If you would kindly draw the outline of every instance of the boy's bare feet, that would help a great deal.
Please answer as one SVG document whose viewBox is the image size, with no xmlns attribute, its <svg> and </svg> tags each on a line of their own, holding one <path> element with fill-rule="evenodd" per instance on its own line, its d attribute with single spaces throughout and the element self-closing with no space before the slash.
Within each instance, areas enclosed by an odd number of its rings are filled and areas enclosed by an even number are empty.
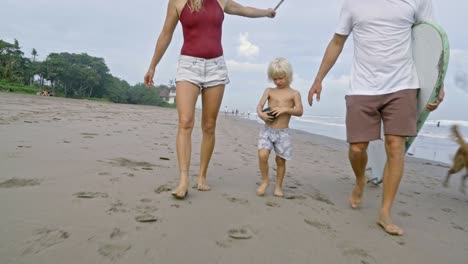
<svg viewBox="0 0 468 264">
<path fill-rule="evenodd" d="M 257 190 L 257 195 L 260 196 L 264 196 L 265 193 L 267 188 L 268 188 L 269 184 L 269 182 L 265 181 L 263 182 L 262 183 Z"/>
<path fill-rule="evenodd" d="M 366 180 L 364 176 L 362 180 L 360 180 L 356 179 L 356 183 L 354 188 L 349 198 L 349 203 L 352 209 L 357 209 L 361 203 L 361 201 L 365 187 L 366 183 Z"/>
<path fill-rule="evenodd" d="M 279 188 L 275 188 L 274 195 L 275 196 L 280 197 L 284 197 L 284 195 L 281 189 Z"/>
<path fill-rule="evenodd" d="M 378 220 L 377 224 L 384 229 L 385 232 L 391 235 L 400 236 L 402 236 L 404 232 L 401 228 L 396 225 L 392 223 L 391 219 L 389 218 L 384 217 L 381 215 Z"/>
</svg>

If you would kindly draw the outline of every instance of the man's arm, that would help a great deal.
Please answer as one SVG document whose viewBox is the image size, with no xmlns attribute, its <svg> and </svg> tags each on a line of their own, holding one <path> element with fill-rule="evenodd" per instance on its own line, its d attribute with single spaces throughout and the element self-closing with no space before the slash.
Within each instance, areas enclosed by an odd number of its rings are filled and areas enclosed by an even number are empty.
<svg viewBox="0 0 468 264">
<path fill-rule="evenodd" d="M 320 67 L 313 84 L 309 91 L 308 98 L 309 105 L 312 105 L 314 93 L 316 95 L 317 101 L 320 101 L 320 96 L 322 88 L 322 82 L 325 77 L 336 62 L 338 58 L 341 53 L 345 43 L 348 37 L 348 35 L 335 34 L 328 46 L 325 53 L 321 63 Z"/>
</svg>

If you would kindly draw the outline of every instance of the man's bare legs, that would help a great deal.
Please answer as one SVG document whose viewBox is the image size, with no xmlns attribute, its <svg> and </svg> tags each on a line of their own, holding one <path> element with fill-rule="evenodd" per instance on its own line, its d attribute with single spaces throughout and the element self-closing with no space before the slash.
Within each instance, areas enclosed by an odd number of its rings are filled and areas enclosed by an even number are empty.
<svg viewBox="0 0 468 264">
<path fill-rule="evenodd" d="M 367 153 L 368 142 L 364 142 L 362 143 L 350 143 L 349 150 L 349 159 L 356 178 L 356 183 L 354 188 L 349 198 L 349 202 L 351 207 L 355 210 L 360 205 L 366 182 L 365 172 L 368 158 Z"/>
<path fill-rule="evenodd" d="M 277 169 L 277 176 L 276 185 L 274 193 L 274 195 L 279 197 L 283 197 L 284 195 L 282 191 L 282 185 L 285 174 L 286 168 L 285 163 L 286 165 L 286 160 L 278 156 L 276 156 L 275 161 L 276 159 Z"/>
<path fill-rule="evenodd" d="M 395 198 L 403 174 L 405 146 L 405 138 L 400 136 L 385 135 L 385 145 L 387 156 L 387 162 L 385 166 L 383 180 L 383 188 L 382 205 L 379 214 L 378 224 L 382 226 L 387 233 L 394 235 L 403 235 L 403 230 L 397 226 L 393 224 L 391 217 L 391 211 L 393 202 Z"/>
<path fill-rule="evenodd" d="M 207 169 L 214 149 L 215 143 L 215 131 L 217 118 L 221 104 L 224 92 L 225 85 L 219 85 L 211 87 L 202 89 L 202 118 L 201 125 L 203 133 L 201 148 L 200 164 L 198 180 L 197 189 L 201 191 L 208 191 L 212 188 L 206 183 Z"/>
<path fill-rule="evenodd" d="M 179 121 L 178 124 L 178 130 L 176 142 L 180 179 L 178 187 L 173 191 L 173 195 L 177 198 L 185 198 L 189 184 L 189 170 L 191 154 L 191 136 L 194 124 L 194 116 L 195 106 L 199 93 L 199 88 L 193 84 L 188 82 L 177 82 L 176 87 L 177 92 L 176 95 L 176 101 Z"/>
<path fill-rule="evenodd" d="M 257 195 L 262 196 L 264 195 L 269 184 L 269 177 L 268 172 L 269 168 L 268 165 L 268 161 L 270 153 L 270 149 L 258 149 L 259 165 L 262 178 L 262 182 L 260 186 L 257 190 Z"/>
</svg>

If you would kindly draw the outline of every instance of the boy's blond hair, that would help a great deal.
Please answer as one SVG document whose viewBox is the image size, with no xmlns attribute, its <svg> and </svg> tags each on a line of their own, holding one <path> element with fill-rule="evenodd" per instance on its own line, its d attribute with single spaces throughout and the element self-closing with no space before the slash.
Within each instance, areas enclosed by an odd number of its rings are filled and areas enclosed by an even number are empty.
<svg viewBox="0 0 468 264">
<path fill-rule="evenodd" d="M 203 3 L 204 0 L 188 0 L 189 7 L 192 12 L 197 12 L 201 10 Z"/>
<path fill-rule="evenodd" d="M 268 71 L 268 78 L 271 82 L 275 78 L 280 78 L 285 77 L 290 85 L 293 80 L 293 70 L 291 65 L 286 58 L 276 58 L 269 64 Z"/>
</svg>

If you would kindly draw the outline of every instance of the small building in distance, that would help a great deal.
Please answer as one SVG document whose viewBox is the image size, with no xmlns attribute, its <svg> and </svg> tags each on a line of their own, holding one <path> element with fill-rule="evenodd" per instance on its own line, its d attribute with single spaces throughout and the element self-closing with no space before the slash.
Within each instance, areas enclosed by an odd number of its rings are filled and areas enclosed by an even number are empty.
<svg viewBox="0 0 468 264">
<path fill-rule="evenodd" d="M 159 97 L 163 100 L 171 104 L 174 104 L 176 99 L 176 87 L 174 86 L 168 86 L 164 87 L 160 90 Z"/>
</svg>

